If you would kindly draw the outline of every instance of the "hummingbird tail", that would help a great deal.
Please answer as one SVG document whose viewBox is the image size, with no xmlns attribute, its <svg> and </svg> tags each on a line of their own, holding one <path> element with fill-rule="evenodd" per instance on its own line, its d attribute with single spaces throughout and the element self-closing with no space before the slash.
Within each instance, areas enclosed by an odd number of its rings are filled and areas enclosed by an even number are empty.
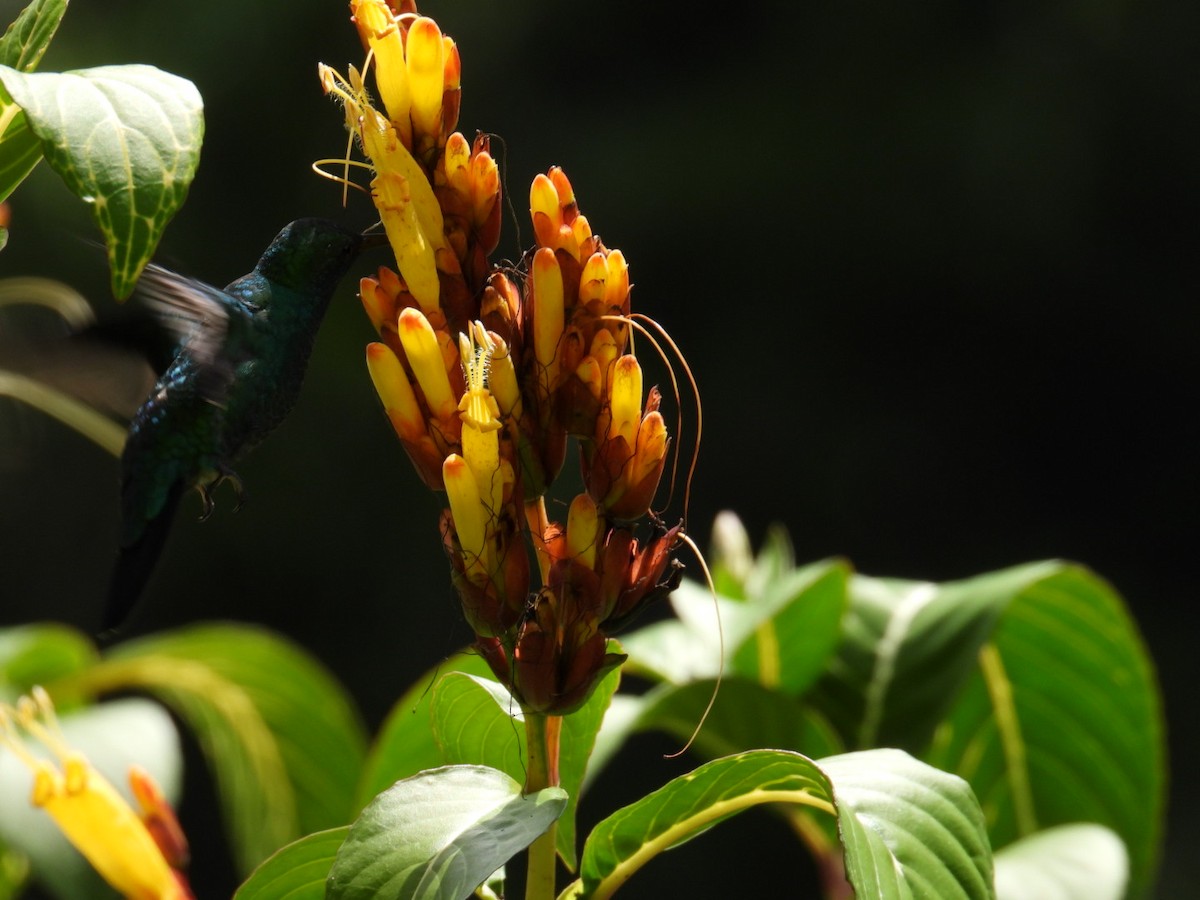
<svg viewBox="0 0 1200 900">
<path fill-rule="evenodd" d="M 124 626 L 129 615 L 136 605 L 163 549 L 184 489 L 183 482 L 176 482 L 171 488 L 160 512 L 147 522 L 140 536 L 133 542 L 122 546 L 112 576 L 101 628 L 102 633 L 115 632 Z"/>
</svg>

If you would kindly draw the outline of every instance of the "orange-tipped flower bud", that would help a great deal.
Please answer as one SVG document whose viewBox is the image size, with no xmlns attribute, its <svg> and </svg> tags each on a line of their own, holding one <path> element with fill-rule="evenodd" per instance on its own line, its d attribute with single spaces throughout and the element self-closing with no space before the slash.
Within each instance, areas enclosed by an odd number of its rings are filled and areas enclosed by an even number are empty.
<svg viewBox="0 0 1200 900">
<path fill-rule="evenodd" d="M 425 436 L 426 432 L 423 414 L 403 366 L 392 350 L 382 343 L 375 342 L 367 345 L 366 355 L 368 370 L 374 386 L 395 429 L 403 441 L 415 443 Z"/>
<path fill-rule="evenodd" d="M 457 454 L 450 454 L 443 463 L 443 481 L 447 491 L 454 527 L 461 553 L 461 560 L 468 578 L 473 582 L 481 585 L 488 580 L 489 568 L 487 558 L 487 514 L 481 501 L 476 479 L 465 459 Z"/>
<path fill-rule="evenodd" d="M 407 66 L 411 97 L 411 115 L 415 133 L 436 138 L 440 134 L 441 124 L 442 100 L 445 87 L 444 43 L 440 29 L 434 20 L 427 17 L 418 17 L 409 28 L 407 38 Z"/>
<path fill-rule="evenodd" d="M 452 393 L 439 340 L 425 315 L 413 308 L 407 308 L 401 311 L 398 321 L 398 333 L 408 361 L 423 392 L 430 411 L 439 419 L 448 419 L 457 409 L 457 402 Z"/>
<path fill-rule="evenodd" d="M 564 327 L 563 285 L 561 272 L 554 252 L 544 246 L 534 255 L 532 276 L 533 292 L 533 307 L 534 353 L 538 365 L 539 395 L 548 399 L 558 384 L 558 350 Z"/>
<path fill-rule="evenodd" d="M 642 374 L 640 366 L 634 356 L 628 354 L 617 359 L 613 374 L 610 401 L 612 418 L 610 435 L 597 435 L 598 440 L 615 437 L 623 437 L 630 447 L 634 446 L 642 414 Z"/>
<path fill-rule="evenodd" d="M 594 566 L 600 526 L 597 508 L 594 502 L 588 494 L 583 493 L 576 496 L 569 509 L 566 534 L 568 551 L 580 564 L 590 569 Z"/>
</svg>

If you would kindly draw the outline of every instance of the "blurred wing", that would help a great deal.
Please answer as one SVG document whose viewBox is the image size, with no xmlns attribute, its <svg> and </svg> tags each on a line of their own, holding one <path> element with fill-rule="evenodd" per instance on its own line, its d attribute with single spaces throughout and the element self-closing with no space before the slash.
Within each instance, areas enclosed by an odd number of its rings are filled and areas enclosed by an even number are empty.
<svg viewBox="0 0 1200 900">
<path fill-rule="evenodd" d="M 246 354 L 237 350 L 249 346 L 245 338 L 253 326 L 252 318 L 242 304 L 223 291 L 198 280 L 188 278 L 150 263 L 145 269 L 137 287 L 138 299 L 152 311 L 160 324 L 173 338 L 180 353 L 187 353 L 197 366 L 196 387 L 207 400 L 222 405 L 239 366 Z"/>
</svg>

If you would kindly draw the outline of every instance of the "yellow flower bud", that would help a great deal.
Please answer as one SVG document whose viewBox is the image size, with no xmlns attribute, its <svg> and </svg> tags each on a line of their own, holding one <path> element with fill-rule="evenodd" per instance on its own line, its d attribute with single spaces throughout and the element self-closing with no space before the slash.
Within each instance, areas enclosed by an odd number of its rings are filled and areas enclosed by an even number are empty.
<svg viewBox="0 0 1200 900">
<path fill-rule="evenodd" d="M 453 396 L 438 338 L 425 315 L 413 308 L 406 308 L 400 314 L 398 321 L 398 333 L 408 361 L 425 396 L 426 402 L 434 416 L 440 419 L 448 419 L 457 410 L 457 403 Z"/>
<path fill-rule="evenodd" d="M 427 17 L 419 17 L 410 25 L 407 37 L 407 66 L 411 97 L 411 116 L 415 132 L 435 136 L 439 134 L 441 126 L 442 98 L 445 87 L 445 47 L 440 29 L 434 20 Z"/>
<path fill-rule="evenodd" d="M 624 437 L 631 449 L 635 446 L 636 437 L 642 414 L 642 372 L 635 357 L 627 354 L 618 359 L 614 368 L 610 398 L 612 436 Z"/>
<path fill-rule="evenodd" d="M 576 496 L 569 509 L 566 533 L 568 552 L 583 565 L 590 569 L 594 567 L 600 526 L 596 504 L 586 492 Z"/>
<path fill-rule="evenodd" d="M 465 459 L 457 454 L 450 454 L 443 463 L 442 474 L 448 497 L 455 530 L 462 553 L 462 561 L 468 577 L 477 584 L 487 581 L 489 568 L 486 557 L 487 524 L 490 514 L 484 509 L 475 476 Z"/>
<path fill-rule="evenodd" d="M 558 350 L 564 327 L 564 301 L 562 275 L 553 250 L 543 247 L 534 255 L 532 276 L 534 304 L 533 312 L 534 352 L 537 363 L 541 397 L 548 399 L 558 383 Z"/>
<path fill-rule="evenodd" d="M 415 394 L 401 363 L 389 347 L 381 343 L 375 342 L 368 345 L 366 351 L 367 366 L 374 386 L 398 434 L 404 440 L 416 443 L 426 432 L 423 416 Z"/>
</svg>

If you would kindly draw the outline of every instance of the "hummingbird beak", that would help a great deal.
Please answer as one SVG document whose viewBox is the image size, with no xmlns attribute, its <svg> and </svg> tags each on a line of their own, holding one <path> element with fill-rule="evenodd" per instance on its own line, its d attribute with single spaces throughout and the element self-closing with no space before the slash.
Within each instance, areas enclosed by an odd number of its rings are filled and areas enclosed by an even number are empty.
<svg viewBox="0 0 1200 900">
<path fill-rule="evenodd" d="M 389 242 L 386 233 L 382 232 L 376 232 L 372 233 L 362 233 L 362 240 L 361 249 L 365 250 L 380 247 L 387 246 Z"/>
</svg>

